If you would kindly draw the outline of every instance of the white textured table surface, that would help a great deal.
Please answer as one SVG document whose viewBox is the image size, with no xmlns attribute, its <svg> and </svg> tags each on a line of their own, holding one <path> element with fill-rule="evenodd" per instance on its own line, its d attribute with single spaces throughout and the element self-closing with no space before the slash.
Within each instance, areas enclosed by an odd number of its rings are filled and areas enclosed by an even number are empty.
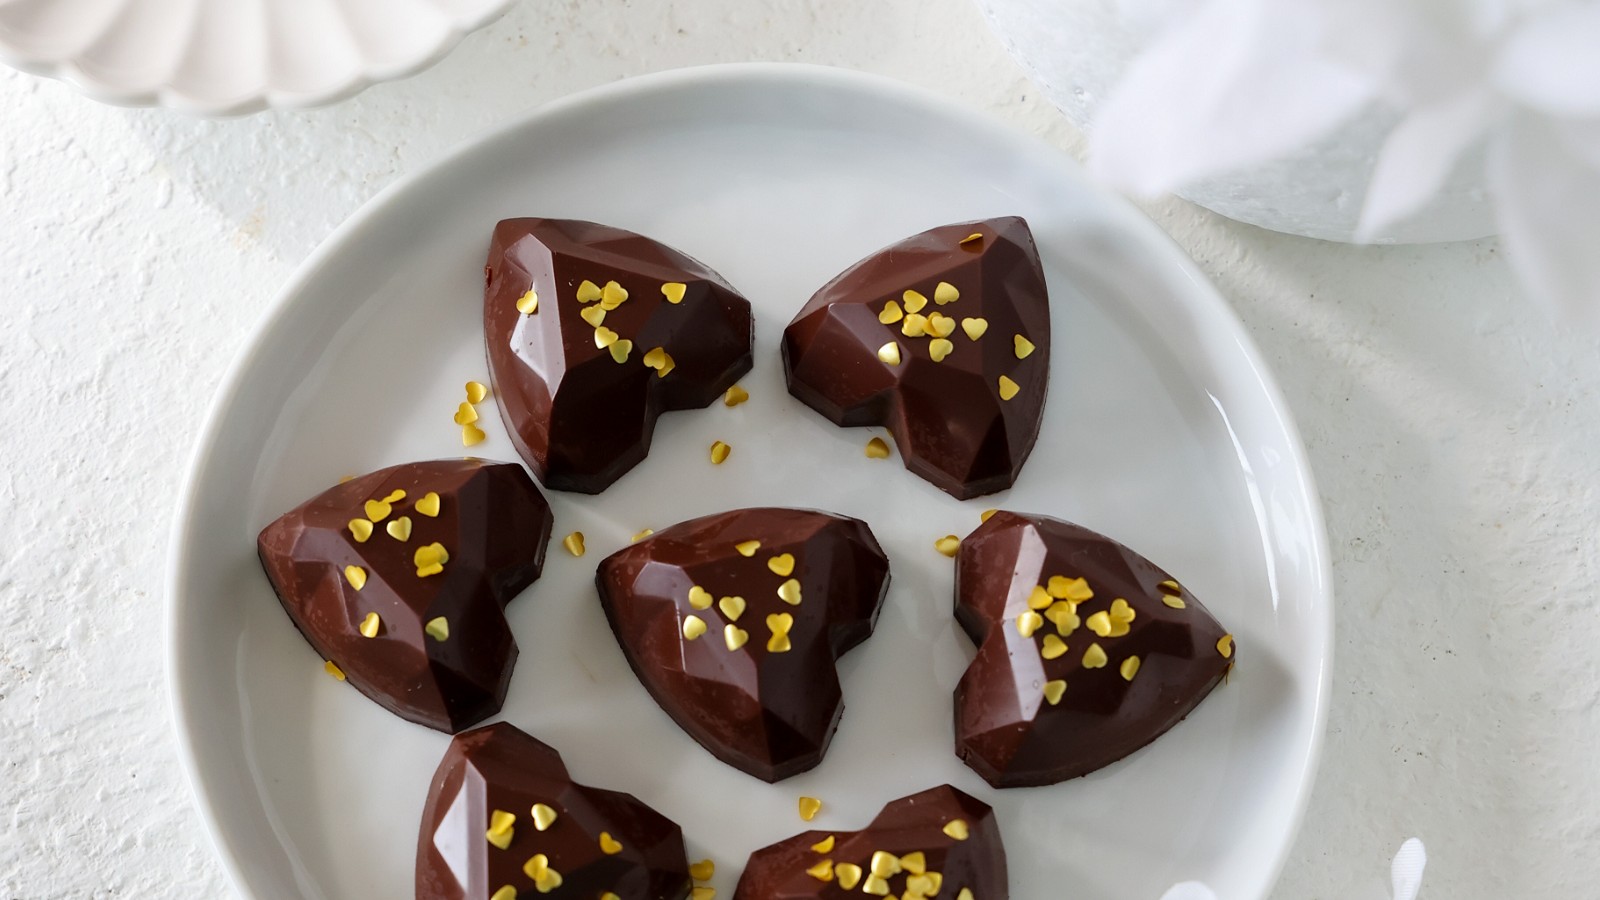
<svg viewBox="0 0 1600 900">
<path fill-rule="evenodd" d="M 577 89 L 676 65 L 757 59 L 829 63 L 875 71 L 939 90 L 1072 150 L 1077 138 L 1010 63 L 967 0 L 681 0 L 527 1 L 431 71 L 326 111 L 213 122 L 97 106 L 56 84 L 0 73 L 0 412 L 0 624 L 0 898 L 229 896 L 175 761 L 163 682 L 162 578 L 171 508 L 190 447 L 216 382 L 268 301 L 306 253 L 374 191 L 514 113 Z M 1339 605 L 1334 691 L 1325 758 L 1304 829 L 1276 895 L 1285 898 L 1385 898 L 1388 858 L 1406 836 L 1425 838 L 1431 858 L 1424 898 L 1591 897 L 1600 878 L 1600 651 L 1596 559 L 1600 362 L 1595 340 L 1553 325 L 1520 297 L 1493 242 L 1393 250 L 1341 247 L 1261 232 L 1175 202 L 1149 210 L 1215 279 L 1270 359 L 1298 416 L 1326 502 Z"/>
</svg>

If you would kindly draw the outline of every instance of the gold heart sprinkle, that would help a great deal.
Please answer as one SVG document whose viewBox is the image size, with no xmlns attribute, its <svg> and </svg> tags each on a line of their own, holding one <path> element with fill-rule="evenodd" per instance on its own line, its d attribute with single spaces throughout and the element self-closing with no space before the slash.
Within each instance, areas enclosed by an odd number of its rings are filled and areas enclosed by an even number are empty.
<svg viewBox="0 0 1600 900">
<path fill-rule="evenodd" d="M 1225 634 L 1216 643 L 1216 649 L 1223 658 L 1230 658 L 1233 654 L 1233 636 L 1230 634 Z"/>
<path fill-rule="evenodd" d="M 942 875 L 938 873 L 923 873 L 910 876 L 906 882 L 906 896 L 919 897 L 927 897 L 937 894 L 938 886 L 942 884 Z"/>
<path fill-rule="evenodd" d="M 387 533 L 396 540 L 403 542 L 408 540 L 412 533 L 412 520 L 406 516 L 401 516 L 387 523 L 386 528 Z"/>
<path fill-rule="evenodd" d="M 879 876 L 875 874 L 869 874 L 862 886 L 862 892 L 879 896 L 886 896 L 891 892 L 887 881 L 883 876 Z"/>
<path fill-rule="evenodd" d="M 674 282 L 670 282 L 662 285 L 662 292 L 666 300 L 670 303 L 675 305 L 681 303 L 685 296 L 687 284 Z"/>
<path fill-rule="evenodd" d="M 1014 352 L 1017 359 L 1024 359 L 1030 355 L 1036 349 L 1034 344 L 1021 334 L 1016 334 L 1014 337 Z"/>
<path fill-rule="evenodd" d="M 1043 617 L 1037 612 L 1030 610 L 1019 615 L 1016 620 L 1016 626 L 1020 635 L 1025 638 L 1030 638 L 1044 623 Z"/>
<path fill-rule="evenodd" d="M 325 660 L 324 665 L 325 672 L 340 682 L 346 681 L 346 677 L 341 669 L 334 663 L 330 660 Z"/>
<path fill-rule="evenodd" d="M 748 540 L 735 545 L 736 551 L 741 555 L 748 558 L 754 555 L 761 545 L 759 541 L 753 540 Z"/>
<path fill-rule="evenodd" d="M 928 301 L 926 297 L 917 291 L 911 290 L 907 290 L 903 292 L 902 298 L 905 310 L 909 313 L 915 313 L 919 312 L 926 306 Z"/>
<path fill-rule="evenodd" d="M 830 835 L 818 843 L 811 845 L 810 849 L 817 853 L 822 854 L 832 853 L 836 840 L 834 835 Z"/>
<path fill-rule="evenodd" d="M 1108 656 L 1098 643 L 1092 643 L 1083 656 L 1082 662 L 1083 668 L 1095 669 L 1104 667 L 1108 661 Z"/>
<path fill-rule="evenodd" d="M 803 821 L 811 821 L 815 818 L 822 808 L 823 804 L 819 799 L 807 796 L 801 796 L 798 801 L 798 808 L 799 814 Z"/>
<path fill-rule="evenodd" d="M 362 590 L 367 582 L 367 573 L 361 566 L 349 565 L 344 568 L 344 576 L 351 586 L 357 591 Z"/>
<path fill-rule="evenodd" d="M 1008 401 L 1016 396 L 1020 390 L 1020 386 L 1007 376 L 1001 375 L 998 379 L 998 392 L 1002 400 Z"/>
<path fill-rule="evenodd" d="M 1130 656 L 1121 663 L 1119 667 L 1119 671 L 1124 680 L 1131 682 L 1134 678 L 1139 670 L 1141 664 L 1139 656 Z"/>
<path fill-rule="evenodd" d="M 358 518 L 350 520 L 347 526 L 355 540 L 359 543 L 365 543 L 371 536 L 374 529 L 373 523 L 365 519 Z"/>
<path fill-rule="evenodd" d="M 715 465 L 719 465 L 727 459 L 731 452 L 731 446 L 722 441 L 718 440 L 713 443 L 710 448 L 710 461 Z"/>
<path fill-rule="evenodd" d="M 974 233 L 970 234 L 959 242 L 962 246 L 973 242 L 977 242 L 983 239 L 982 233 Z"/>
<path fill-rule="evenodd" d="M 604 326 L 596 327 L 594 335 L 594 341 L 598 349 L 605 349 L 616 343 L 619 339 L 619 335 L 614 331 Z"/>
<path fill-rule="evenodd" d="M 936 362 L 941 362 L 953 351 L 954 347 L 953 343 L 944 338 L 936 338 L 930 342 L 929 347 L 930 357 Z"/>
<path fill-rule="evenodd" d="M 786 634 L 792 629 L 794 621 L 793 615 L 789 613 L 777 613 L 766 616 L 766 624 L 771 632 Z"/>
<path fill-rule="evenodd" d="M 884 309 L 879 313 L 878 318 L 879 322 L 887 325 L 901 320 L 904 314 L 899 304 L 895 300 L 891 299 L 886 302 Z"/>
<path fill-rule="evenodd" d="M 963 330 L 971 340 L 976 341 L 986 332 L 988 325 L 986 319 L 974 317 L 961 319 L 961 326 Z"/>
<path fill-rule="evenodd" d="M 579 284 L 576 293 L 576 299 L 582 304 L 589 303 L 602 298 L 602 291 L 598 284 L 586 279 Z"/>
<path fill-rule="evenodd" d="M 865 449 L 865 454 L 868 458 L 883 459 L 890 457 L 890 449 L 887 443 L 880 437 L 873 437 L 868 442 Z"/>
<path fill-rule="evenodd" d="M 922 851 L 916 851 L 899 857 L 900 866 L 903 870 L 914 875 L 923 875 L 926 871 L 926 857 Z"/>
<path fill-rule="evenodd" d="M 945 835 L 957 841 L 964 841 L 968 839 L 969 835 L 969 830 L 966 821 L 962 819 L 953 819 L 944 826 L 942 830 Z"/>
<path fill-rule="evenodd" d="M 364 505 L 364 511 L 368 519 L 374 523 L 381 521 L 391 513 L 392 509 L 390 503 L 380 500 L 367 500 Z"/>
<path fill-rule="evenodd" d="M 480 382 L 474 381 L 468 381 L 465 386 L 465 390 L 468 401 L 474 404 L 480 403 L 484 400 L 488 393 L 488 388 Z"/>
<path fill-rule="evenodd" d="M 682 633 L 685 640 L 692 641 L 697 639 L 706 633 L 707 625 L 700 617 L 691 614 L 685 617 L 682 626 Z"/>
<path fill-rule="evenodd" d="M 834 877 L 834 862 L 830 859 L 825 859 L 806 869 L 806 873 L 816 879 L 822 882 L 827 883 L 832 881 Z"/>
<path fill-rule="evenodd" d="M 901 362 L 901 356 L 898 344 L 891 342 L 885 344 L 878 349 L 877 354 L 878 358 L 887 365 L 894 366 L 898 366 Z"/>
<path fill-rule="evenodd" d="M 690 865 L 689 870 L 692 879 L 696 881 L 709 881 L 715 876 L 715 865 L 713 861 L 709 859 L 703 859 Z"/>
<path fill-rule="evenodd" d="M 632 536 L 631 541 L 635 543 L 653 534 L 653 529 L 645 528 L 636 533 Z"/>
<path fill-rule="evenodd" d="M 724 640 L 729 651 L 737 651 L 747 643 L 749 635 L 746 631 L 732 624 L 727 624 L 724 629 Z"/>
<path fill-rule="evenodd" d="M 619 842 L 608 833 L 603 831 L 599 836 L 598 843 L 600 848 L 605 855 L 615 855 L 619 853 L 623 850 L 623 845 Z"/>
<path fill-rule="evenodd" d="M 405 491 L 401 489 L 396 489 L 383 498 L 383 502 L 393 504 L 403 501 L 407 495 Z"/>
<path fill-rule="evenodd" d="M 1041 648 L 1041 656 L 1047 660 L 1054 660 L 1065 654 L 1068 650 L 1068 646 L 1056 634 L 1046 635 Z"/>
<path fill-rule="evenodd" d="M 738 385 L 734 385 L 728 389 L 724 396 L 724 404 L 728 407 L 734 407 L 748 400 L 750 396 L 747 391 Z"/>
<path fill-rule="evenodd" d="M 1172 595 L 1162 594 L 1162 600 L 1165 605 L 1171 608 L 1180 610 L 1186 608 L 1186 602 L 1180 597 Z"/>
<path fill-rule="evenodd" d="M 795 565 L 795 557 L 789 553 L 783 553 L 769 559 L 767 563 L 769 570 L 781 577 L 788 577 L 793 573 Z"/>
<path fill-rule="evenodd" d="M 479 417 L 474 406 L 467 402 L 463 401 L 459 405 L 457 410 L 453 417 L 454 423 L 458 425 L 466 425 L 471 424 L 477 421 Z"/>
<path fill-rule="evenodd" d="M 381 625 L 381 620 L 379 616 L 376 612 L 369 612 L 363 619 L 358 628 L 360 634 L 367 638 L 375 638 L 379 632 Z"/>
<path fill-rule="evenodd" d="M 909 314 L 902 322 L 902 334 L 909 337 L 921 337 L 927 334 L 928 318 L 920 314 Z"/>
<path fill-rule="evenodd" d="M 615 309 L 628 299 L 629 293 L 615 281 L 608 281 L 602 290 L 601 305 L 608 310 Z"/>
<path fill-rule="evenodd" d="M 573 557 L 580 557 L 584 555 L 585 551 L 585 540 L 582 531 L 575 531 L 567 535 L 563 540 L 563 546 Z"/>
<path fill-rule="evenodd" d="M 658 346 L 647 352 L 642 359 L 645 366 L 658 370 L 658 377 L 665 377 L 675 366 L 675 362 L 663 347 Z"/>
<path fill-rule="evenodd" d="M 956 329 L 958 324 L 954 318 L 940 315 L 936 320 L 930 317 L 930 330 L 939 337 L 944 338 L 950 337 Z"/>
<path fill-rule="evenodd" d="M 486 440 L 486 433 L 476 426 L 472 424 L 462 426 L 462 445 L 468 447 L 474 446 Z"/>
<path fill-rule="evenodd" d="M 435 492 L 430 491 L 417 501 L 414 508 L 421 514 L 430 517 L 438 517 L 441 507 L 441 500 L 439 495 Z"/>
<path fill-rule="evenodd" d="M 1175 581 L 1170 579 L 1158 583 L 1158 589 L 1163 593 L 1174 595 L 1178 595 L 1182 593 L 1182 587 Z"/>
<path fill-rule="evenodd" d="M 958 537 L 952 534 L 937 539 L 934 544 L 936 550 L 947 557 L 955 557 L 959 551 L 960 545 L 960 541 Z"/>
<path fill-rule="evenodd" d="M 691 587 L 688 593 L 688 601 L 691 607 L 698 610 L 704 610 L 709 608 L 714 601 L 712 595 L 702 587 L 696 585 Z"/>
<path fill-rule="evenodd" d="M 1044 588 L 1035 585 L 1031 590 L 1027 599 L 1027 603 L 1030 609 L 1039 610 L 1044 610 L 1049 608 L 1053 604 L 1054 600 Z"/>
<path fill-rule="evenodd" d="M 413 560 L 419 577 L 426 577 L 442 572 L 443 566 L 449 559 L 448 553 L 441 543 L 435 542 L 418 548 L 414 553 Z"/>
<path fill-rule="evenodd" d="M 608 311 L 599 306 L 582 307 L 579 314 L 582 319 L 592 327 L 599 329 L 601 327 Z"/>
<path fill-rule="evenodd" d="M 622 339 L 616 341 L 610 345 L 609 350 L 611 355 L 615 362 L 619 363 L 625 363 L 633 347 L 633 342 L 628 339 Z"/>
<path fill-rule="evenodd" d="M 534 803 L 531 812 L 536 830 L 540 832 L 546 831 L 557 820 L 557 813 L 553 808 L 543 803 Z"/>
<path fill-rule="evenodd" d="M 427 622 L 424 627 L 425 633 L 434 639 L 439 642 L 447 641 L 449 637 L 449 628 L 447 619 L 444 617 L 435 617 Z"/>
<path fill-rule="evenodd" d="M 769 653 L 782 653 L 789 652 L 792 648 L 792 644 L 787 631 L 782 631 L 774 630 L 767 642 L 766 649 Z"/>
<path fill-rule="evenodd" d="M 718 608 L 729 621 L 737 621 L 746 609 L 747 603 L 742 597 L 734 596 L 722 597 L 718 602 Z"/>
<path fill-rule="evenodd" d="M 776 592 L 780 599 L 791 605 L 798 605 L 802 602 L 801 597 L 801 585 L 798 579 L 790 578 L 779 586 Z"/>
<path fill-rule="evenodd" d="M 835 866 L 835 873 L 840 887 L 846 890 L 852 889 L 860 881 L 862 874 L 861 868 L 857 865 L 849 863 L 840 863 Z"/>
<path fill-rule="evenodd" d="M 988 509 L 980 513 L 980 523 L 985 523 L 999 511 L 998 509 Z"/>
<path fill-rule="evenodd" d="M 536 312 L 538 304 L 538 298 L 534 289 L 530 288 L 515 304 L 518 311 L 526 315 L 531 315 Z"/>
<path fill-rule="evenodd" d="M 1093 598 L 1094 594 L 1085 578 L 1067 578 L 1059 575 L 1050 577 L 1046 585 L 1049 595 L 1057 599 L 1069 600 L 1074 603 L 1081 603 Z"/>
<path fill-rule="evenodd" d="M 936 286 L 934 293 L 934 300 L 936 304 L 943 305 L 957 301 L 960 297 L 960 293 L 953 285 L 948 282 L 941 281 Z"/>
<path fill-rule="evenodd" d="M 1054 624 L 1058 633 L 1062 637 L 1069 637 L 1082 623 L 1080 618 L 1076 613 L 1076 606 L 1068 601 L 1058 601 L 1050 606 L 1044 613 L 1045 618 Z"/>
<path fill-rule="evenodd" d="M 880 878 L 887 878 L 899 873 L 901 868 L 898 858 L 886 851 L 878 850 L 873 853 L 869 865 L 869 870 L 873 876 Z M 865 892 L 874 893 L 869 889 L 864 887 Z"/>
<path fill-rule="evenodd" d="M 1047 702 L 1053 706 L 1058 705 L 1066 690 L 1068 684 L 1063 680 L 1058 679 L 1046 682 L 1043 689 L 1044 696 Z"/>
</svg>

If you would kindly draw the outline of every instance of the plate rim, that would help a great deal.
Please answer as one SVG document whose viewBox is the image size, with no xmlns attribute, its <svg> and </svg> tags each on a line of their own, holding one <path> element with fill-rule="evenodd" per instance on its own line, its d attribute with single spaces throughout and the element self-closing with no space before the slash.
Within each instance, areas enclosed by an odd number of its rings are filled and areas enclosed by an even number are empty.
<svg viewBox="0 0 1600 900">
<path fill-rule="evenodd" d="M 790 90 L 821 87 L 847 90 L 963 122 L 978 130 L 1001 134 L 1021 148 L 1060 157 L 1059 173 L 1103 197 L 1107 215 L 1167 256 L 1195 287 L 1194 301 L 1226 333 L 1252 371 L 1274 421 L 1284 435 L 1296 486 L 1309 520 L 1308 579 L 1316 594 L 1307 615 L 1321 630 L 1320 666 L 1315 680 L 1309 741 L 1289 763 L 1300 771 L 1287 829 L 1278 837 L 1263 886 L 1267 894 L 1277 884 L 1303 826 L 1324 749 L 1332 677 L 1335 625 L 1331 561 L 1323 505 L 1300 431 L 1276 378 L 1234 309 L 1175 240 L 1125 197 L 1093 182 L 1069 154 L 1041 138 L 949 96 L 890 77 L 850 69 L 806 63 L 748 62 L 691 66 L 627 78 L 582 90 L 534 107 L 459 144 L 427 164 L 396 179 L 360 205 L 305 258 L 267 304 L 218 384 L 187 462 L 168 537 L 165 589 L 166 688 L 178 759 L 201 822 L 232 887 L 246 899 L 258 896 L 247 881 L 236 847 L 225 836 L 213 797 L 203 790 L 194 716 L 187 707 L 185 642 L 181 641 L 184 575 L 190 560 L 184 536 L 201 505 L 199 473 L 220 439 L 223 420 L 258 357 L 266 335 L 278 328 L 305 288 L 369 222 L 385 214 L 401 196 L 482 147 L 587 105 L 622 101 L 652 94 L 755 81 Z"/>
</svg>

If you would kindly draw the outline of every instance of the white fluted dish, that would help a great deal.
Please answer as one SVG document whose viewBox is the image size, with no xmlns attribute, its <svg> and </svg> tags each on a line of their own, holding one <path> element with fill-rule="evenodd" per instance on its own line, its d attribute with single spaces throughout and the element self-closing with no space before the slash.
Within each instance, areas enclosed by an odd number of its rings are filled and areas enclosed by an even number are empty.
<svg viewBox="0 0 1600 900">
<path fill-rule="evenodd" d="M 167 107 L 201 115 L 236 115 L 268 108 L 306 108 L 338 102 L 373 84 L 415 73 L 441 59 L 467 34 L 496 20 L 515 0 L 0 0 L 0 60 L 28 72 L 63 80 L 95 99 L 119 105 Z"/>
</svg>

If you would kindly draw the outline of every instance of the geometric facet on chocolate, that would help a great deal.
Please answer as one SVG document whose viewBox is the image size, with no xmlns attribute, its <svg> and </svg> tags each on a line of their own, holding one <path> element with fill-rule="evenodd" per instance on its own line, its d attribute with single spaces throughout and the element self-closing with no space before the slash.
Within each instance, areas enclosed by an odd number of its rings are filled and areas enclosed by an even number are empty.
<svg viewBox="0 0 1600 900">
<path fill-rule="evenodd" d="M 416 900 L 486 900 L 509 886 L 512 897 L 549 897 L 553 900 L 596 900 L 608 892 L 621 900 L 682 900 L 690 895 L 691 883 L 681 828 L 631 795 L 573 783 L 557 751 L 507 723 L 496 723 L 455 736 L 433 778 L 421 822 L 416 860 Z"/>
<path fill-rule="evenodd" d="M 835 661 L 871 634 L 888 584 L 888 561 L 866 524 L 856 519 L 805 510 L 754 507 L 691 520 L 656 533 L 606 558 L 598 568 L 597 583 L 603 608 L 631 667 L 657 703 L 692 737 L 721 761 L 773 783 L 818 765 L 843 713 L 843 698 Z"/>
<path fill-rule="evenodd" d="M 1007 862 L 996 818 L 989 806 L 948 784 L 888 803 L 867 828 L 856 832 L 809 831 L 752 853 L 736 889 L 733 900 L 839 900 L 873 895 L 901 898 L 937 897 L 943 900 L 1008 900 Z"/>
<path fill-rule="evenodd" d="M 1186 588 L 1142 556 L 1107 537 L 1061 520 L 998 511 L 962 541 L 957 560 L 956 619 L 979 649 L 955 690 L 957 756 L 994 787 L 1047 785 L 1083 775 L 1122 758 L 1147 745 L 1187 716 L 1225 676 L 1233 663 L 1233 642 L 1219 623 Z"/>
<path fill-rule="evenodd" d="M 1014 483 L 1038 436 L 1045 403 L 1050 357 L 1050 317 L 1046 284 L 1032 234 L 1023 218 L 1006 217 L 944 226 L 918 234 L 862 260 L 818 290 L 783 333 L 782 351 L 789 392 L 838 426 L 886 426 L 894 436 L 907 468 L 960 500 L 1004 490 Z"/>
<path fill-rule="evenodd" d="M 546 488 L 599 494 L 647 455 L 656 419 L 661 412 L 706 407 L 752 367 L 753 322 L 749 303 L 711 269 L 668 246 L 629 231 L 576 220 L 522 218 L 503 220 L 495 227 L 485 270 L 484 317 L 486 350 L 495 396 L 514 445 Z"/>
<path fill-rule="evenodd" d="M 285 610 L 307 641 L 359 691 L 401 717 L 447 733 L 463 730 L 500 710 L 518 650 L 504 616 L 505 605 L 539 577 L 552 524 L 550 508 L 521 465 L 465 459 L 447 459 L 394 466 L 335 485 L 270 524 L 258 536 L 258 557 Z"/>
</svg>

